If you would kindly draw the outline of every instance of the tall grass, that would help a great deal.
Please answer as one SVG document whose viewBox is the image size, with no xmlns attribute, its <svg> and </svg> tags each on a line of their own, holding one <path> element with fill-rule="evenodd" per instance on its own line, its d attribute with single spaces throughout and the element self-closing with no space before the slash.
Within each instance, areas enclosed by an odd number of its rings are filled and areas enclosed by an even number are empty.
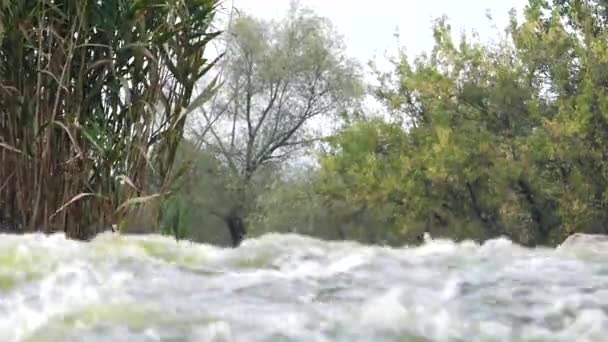
<svg viewBox="0 0 608 342">
<path fill-rule="evenodd" d="M 205 49 L 218 34 L 210 26 L 220 0 L 0 0 L 0 220 L 23 232 L 42 231 L 65 231 L 70 238 L 86 239 L 95 234 L 95 228 L 122 222 L 141 205 L 152 205 L 166 194 L 180 170 L 173 167 L 176 149 L 182 137 L 189 107 L 205 100 L 216 82 L 211 82 L 198 98 L 193 98 L 197 82 L 215 65 L 216 60 L 204 59 Z"/>
</svg>

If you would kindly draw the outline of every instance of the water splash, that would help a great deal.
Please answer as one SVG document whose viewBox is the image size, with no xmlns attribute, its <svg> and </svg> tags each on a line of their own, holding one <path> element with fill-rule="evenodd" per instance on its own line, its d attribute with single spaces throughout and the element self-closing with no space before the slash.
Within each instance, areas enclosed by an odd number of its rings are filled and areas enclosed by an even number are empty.
<svg viewBox="0 0 608 342">
<path fill-rule="evenodd" d="M 503 238 L 480 244 L 428 238 L 423 246 L 395 248 L 367 246 L 351 242 L 327 242 L 301 236 L 272 234 L 245 241 L 240 249 L 224 249 L 157 236 L 121 236 L 105 233 L 88 244 L 67 240 L 61 235 L 0 236 L 0 341 L 41 341 L 371 341 L 604 341 L 608 333 L 608 266 L 600 252 L 574 246 L 566 249 L 524 248 Z"/>
</svg>

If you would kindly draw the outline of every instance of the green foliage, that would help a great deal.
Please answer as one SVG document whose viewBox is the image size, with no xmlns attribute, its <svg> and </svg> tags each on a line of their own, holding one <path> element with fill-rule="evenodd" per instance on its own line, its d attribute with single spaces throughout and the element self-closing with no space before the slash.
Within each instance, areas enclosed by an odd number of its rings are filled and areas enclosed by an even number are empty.
<svg viewBox="0 0 608 342">
<path fill-rule="evenodd" d="M 220 214 L 215 211 L 232 206 L 235 199 L 233 197 L 234 193 L 230 191 L 231 187 L 228 169 L 212 154 L 207 151 L 200 150 L 189 140 L 185 139 L 179 146 L 176 156 L 176 163 L 189 165 L 187 170 L 175 185 L 175 191 L 162 205 L 161 233 L 172 236 L 179 240 L 184 239 L 212 243 L 222 245 L 227 244 L 228 238 L 226 230 Z"/>
<path fill-rule="evenodd" d="M 434 29 L 435 47 L 430 55 L 418 57 L 412 64 L 403 53 L 397 61 L 391 73 L 377 73 L 381 85 L 374 93 L 400 126 L 376 120 L 364 120 L 345 130 L 333 140 L 333 151 L 322 158 L 322 193 L 329 198 L 338 198 L 354 207 L 363 206 L 373 212 L 383 212 L 388 223 L 387 234 L 400 234 L 405 241 L 415 241 L 423 230 L 443 237 L 481 239 L 504 234 L 523 244 L 554 243 L 575 231 L 607 232 L 608 216 L 606 199 L 608 176 L 606 160 L 608 149 L 607 93 L 603 90 L 608 83 L 608 46 L 604 21 L 596 18 L 581 20 L 592 7 L 578 4 L 565 12 L 539 1 L 530 1 L 523 23 L 518 23 L 513 16 L 505 39 L 496 44 L 481 44 L 463 36 L 458 44 L 453 41 L 449 25 L 443 20 L 437 21 Z"/>
</svg>

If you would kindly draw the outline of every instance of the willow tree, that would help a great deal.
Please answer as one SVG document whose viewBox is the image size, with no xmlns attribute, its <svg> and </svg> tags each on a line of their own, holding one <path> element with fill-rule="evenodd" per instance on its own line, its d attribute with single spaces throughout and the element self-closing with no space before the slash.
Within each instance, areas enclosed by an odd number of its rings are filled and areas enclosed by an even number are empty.
<svg viewBox="0 0 608 342">
<path fill-rule="evenodd" d="M 248 206 L 257 199 L 255 192 L 249 190 L 264 168 L 274 168 L 293 157 L 296 153 L 321 137 L 313 124 L 326 125 L 346 108 L 352 105 L 360 89 L 355 65 L 345 54 L 345 49 L 341 39 L 327 19 L 320 17 L 308 10 L 292 5 L 287 17 L 277 22 L 267 22 L 248 16 L 239 17 L 234 23 L 225 62 L 224 84 L 213 106 L 201 107 L 201 126 L 197 133 L 205 148 L 221 157 L 229 169 L 228 176 L 232 185 L 232 205 L 227 208 L 223 206 L 215 208 L 214 212 L 223 218 L 232 233 L 234 245 L 238 245 L 245 231 L 243 220 L 248 212 Z"/>
<path fill-rule="evenodd" d="M 95 233 L 92 227 L 118 223 L 135 206 L 152 203 L 166 193 L 176 173 L 173 168 L 175 150 L 181 139 L 197 83 L 216 63 L 205 58 L 205 48 L 218 34 L 211 26 L 218 4 L 217 0 L 107 0 L 101 1 L 27 0 L 10 0 L 0 4 L 0 220 L 8 221 L 19 231 L 65 231 L 70 238 L 87 238 Z M 160 179 L 157 193 L 149 193 L 148 179 Z M 202 95 L 203 100 L 211 89 L 207 88 Z"/>
</svg>

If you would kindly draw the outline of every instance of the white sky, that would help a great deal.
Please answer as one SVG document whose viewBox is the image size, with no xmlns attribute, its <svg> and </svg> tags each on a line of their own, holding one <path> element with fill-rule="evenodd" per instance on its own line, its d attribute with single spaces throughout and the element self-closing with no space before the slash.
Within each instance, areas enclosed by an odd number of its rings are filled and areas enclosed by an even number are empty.
<svg viewBox="0 0 608 342">
<path fill-rule="evenodd" d="M 446 14 L 456 35 L 463 29 L 469 32 L 476 30 L 484 40 L 497 36 L 497 32 L 485 14 L 489 10 L 501 34 L 508 21 L 510 9 L 515 8 L 520 14 L 528 0 L 361 0 L 299 0 L 303 6 L 311 8 L 320 15 L 329 18 L 344 37 L 349 55 L 356 58 L 364 65 L 376 56 L 380 61 L 386 51 L 395 52 L 398 45 L 393 36 L 398 27 L 400 45 L 405 47 L 409 55 L 413 56 L 429 50 L 432 46 L 432 35 L 431 28 L 432 20 Z M 235 7 L 257 17 L 268 19 L 279 19 L 285 15 L 291 0 L 234 0 Z"/>
</svg>

